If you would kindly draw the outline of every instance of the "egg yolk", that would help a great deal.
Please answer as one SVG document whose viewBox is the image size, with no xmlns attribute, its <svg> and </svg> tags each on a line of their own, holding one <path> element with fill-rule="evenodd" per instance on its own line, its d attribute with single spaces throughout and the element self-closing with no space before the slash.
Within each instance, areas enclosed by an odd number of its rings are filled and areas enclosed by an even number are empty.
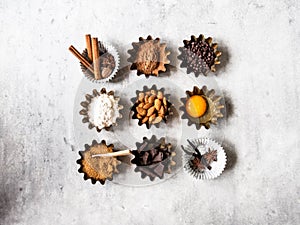
<svg viewBox="0 0 300 225">
<path fill-rule="evenodd" d="M 196 118 L 200 117 L 205 114 L 205 113 L 207 109 L 207 103 L 205 99 L 202 96 L 198 95 L 194 95 L 187 100 L 186 105 L 186 110 L 188 114 L 192 117 Z"/>
</svg>

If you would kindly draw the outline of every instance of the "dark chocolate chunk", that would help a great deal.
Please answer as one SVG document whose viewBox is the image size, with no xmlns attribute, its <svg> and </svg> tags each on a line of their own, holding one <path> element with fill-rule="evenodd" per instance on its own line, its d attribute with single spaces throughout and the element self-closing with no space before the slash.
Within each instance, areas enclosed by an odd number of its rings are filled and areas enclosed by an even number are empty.
<svg viewBox="0 0 300 225">
<path fill-rule="evenodd" d="M 155 169 L 154 170 L 154 171 L 159 178 L 163 178 L 164 169 L 165 167 L 162 163 L 158 163 Z"/>
<path fill-rule="evenodd" d="M 161 162 L 163 160 L 163 156 L 164 156 L 162 152 L 158 152 L 156 156 L 153 158 L 152 162 L 155 163 Z"/>
<path fill-rule="evenodd" d="M 166 145 L 164 139 L 157 143 L 153 143 L 153 140 L 144 139 L 144 143 L 138 145 L 138 149 L 133 151 L 132 152 L 135 157 L 132 159 L 132 163 L 137 165 L 135 171 L 140 171 L 142 174 L 142 178 L 148 176 L 152 182 L 156 176 L 162 179 L 165 172 L 170 172 L 170 166 L 172 154 L 172 146 L 170 143 Z"/>
</svg>

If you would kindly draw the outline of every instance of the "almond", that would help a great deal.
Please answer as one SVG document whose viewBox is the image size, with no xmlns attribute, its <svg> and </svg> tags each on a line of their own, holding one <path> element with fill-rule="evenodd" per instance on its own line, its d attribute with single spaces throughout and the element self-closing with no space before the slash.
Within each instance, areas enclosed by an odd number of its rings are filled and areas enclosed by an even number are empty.
<svg viewBox="0 0 300 225">
<path fill-rule="evenodd" d="M 138 96 L 138 101 L 143 102 L 144 98 L 144 93 L 142 92 L 140 92 Z"/>
<path fill-rule="evenodd" d="M 164 107 L 161 107 L 158 113 L 159 115 L 163 117 L 165 113 L 165 111 Z"/>
<path fill-rule="evenodd" d="M 153 106 L 149 108 L 147 112 L 147 116 L 149 117 L 150 116 L 154 113 L 155 109 L 155 107 Z"/>
<path fill-rule="evenodd" d="M 143 106 L 146 104 L 142 102 L 142 103 L 139 104 L 138 107 L 143 108 Z"/>
<path fill-rule="evenodd" d="M 146 95 L 144 98 L 145 103 L 146 103 L 150 102 L 148 101 L 149 97 L 149 95 Z"/>
<path fill-rule="evenodd" d="M 148 100 L 149 103 L 153 103 L 156 97 L 156 95 L 151 95 Z"/>
<path fill-rule="evenodd" d="M 149 118 L 149 123 L 151 123 L 156 117 L 155 113 L 154 115 L 153 113 Z"/>
<path fill-rule="evenodd" d="M 146 123 L 147 122 L 149 117 L 147 116 L 142 119 L 142 123 Z"/>
<path fill-rule="evenodd" d="M 167 102 L 166 97 L 163 97 L 163 103 L 166 107 L 167 106 Z"/>
<path fill-rule="evenodd" d="M 153 95 L 156 95 L 156 90 L 152 90 L 149 92 Z"/>
<path fill-rule="evenodd" d="M 147 109 L 146 110 L 150 108 L 153 104 L 151 103 L 146 103 L 143 107 L 143 109 Z"/>
<path fill-rule="evenodd" d="M 161 107 L 161 100 L 157 99 L 155 99 L 154 104 L 156 110 L 159 111 Z"/>
<path fill-rule="evenodd" d="M 162 117 L 160 116 L 156 117 L 152 122 L 154 124 L 158 123 L 162 121 Z"/>
<path fill-rule="evenodd" d="M 140 119 L 144 118 L 139 114 L 137 114 L 137 118 Z"/>
<path fill-rule="evenodd" d="M 145 109 L 138 107 L 136 109 L 139 115 L 140 114 L 141 116 L 145 116 L 147 112 Z"/>
<path fill-rule="evenodd" d="M 163 99 L 163 95 L 162 91 L 158 91 L 157 96 L 158 99 Z"/>
</svg>

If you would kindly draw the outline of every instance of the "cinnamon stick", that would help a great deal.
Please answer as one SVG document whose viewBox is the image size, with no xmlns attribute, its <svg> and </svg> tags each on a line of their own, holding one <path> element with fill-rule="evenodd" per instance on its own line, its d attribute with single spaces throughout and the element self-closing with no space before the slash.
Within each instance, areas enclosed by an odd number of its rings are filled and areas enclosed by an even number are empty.
<svg viewBox="0 0 300 225">
<path fill-rule="evenodd" d="M 93 68 L 89 62 L 76 50 L 74 46 L 71 45 L 69 48 L 69 49 L 80 62 L 90 71 L 94 74 L 94 72 Z"/>
<path fill-rule="evenodd" d="M 92 46 L 91 40 L 91 36 L 90 34 L 86 34 L 85 36 L 86 40 L 86 44 L 88 56 L 91 62 L 93 62 Z"/>
<path fill-rule="evenodd" d="M 98 38 L 92 38 L 92 47 L 93 59 L 94 71 L 95 79 L 97 80 L 101 79 L 100 68 L 100 60 L 99 53 Z"/>
<path fill-rule="evenodd" d="M 113 157 L 122 156 L 126 156 L 131 154 L 131 150 L 121 150 L 121 151 L 106 153 L 92 155 L 92 158 L 97 157 Z"/>
</svg>

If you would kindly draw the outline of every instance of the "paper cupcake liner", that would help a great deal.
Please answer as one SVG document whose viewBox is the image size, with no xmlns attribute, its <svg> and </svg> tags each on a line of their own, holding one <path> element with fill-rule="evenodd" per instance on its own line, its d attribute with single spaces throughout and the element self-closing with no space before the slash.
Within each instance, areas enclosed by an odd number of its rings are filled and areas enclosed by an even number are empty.
<svg viewBox="0 0 300 225">
<path fill-rule="evenodd" d="M 120 62 L 120 58 L 116 48 L 106 42 L 98 41 L 99 46 L 99 50 L 101 50 L 105 51 L 109 53 L 114 57 L 115 63 L 115 67 L 111 74 L 106 78 L 96 80 L 93 74 L 81 63 L 80 64 L 82 71 L 87 79 L 95 83 L 103 83 L 108 82 L 113 79 L 116 75 L 118 71 Z M 85 58 L 88 58 L 87 51 L 87 49 L 85 49 L 82 54 Z"/>
<path fill-rule="evenodd" d="M 190 141 L 198 148 L 202 155 L 203 154 L 208 151 L 208 147 L 209 148 L 213 150 L 217 150 L 217 161 L 213 161 L 210 165 L 211 166 L 211 170 L 210 170 L 206 168 L 202 172 L 198 171 L 196 171 L 191 167 L 189 162 L 194 156 L 191 155 L 191 154 L 195 152 L 193 148 L 189 145 L 185 147 L 185 150 L 189 152 L 190 154 L 186 154 L 188 153 L 184 152 L 183 157 L 183 162 L 185 171 L 186 171 L 191 175 L 197 179 L 205 180 L 214 179 L 221 175 L 225 168 L 227 160 L 227 157 L 225 152 L 222 146 L 214 140 L 213 139 L 205 138 L 201 138 L 197 139 L 194 139 Z"/>
<path fill-rule="evenodd" d="M 79 104 L 84 108 L 79 112 L 79 114 L 84 116 L 84 118 L 82 120 L 83 123 L 88 123 L 88 127 L 89 129 L 93 129 L 95 127 L 98 132 L 100 132 L 104 129 L 108 131 L 113 126 L 117 126 L 117 122 L 115 122 L 111 125 L 100 129 L 93 124 L 90 120 L 88 113 L 90 103 L 91 103 L 93 98 L 99 96 L 100 94 L 104 94 L 113 95 L 115 100 L 119 101 L 119 97 L 114 96 L 114 91 L 111 91 L 107 92 L 105 88 L 102 88 L 99 93 L 95 88 L 92 93 L 93 94 L 86 94 L 85 97 L 87 99 Z M 122 118 L 122 114 L 120 112 L 121 109 L 123 109 L 123 106 L 118 103 L 119 116 L 116 119 L 116 120 Z"/>
</svg>

